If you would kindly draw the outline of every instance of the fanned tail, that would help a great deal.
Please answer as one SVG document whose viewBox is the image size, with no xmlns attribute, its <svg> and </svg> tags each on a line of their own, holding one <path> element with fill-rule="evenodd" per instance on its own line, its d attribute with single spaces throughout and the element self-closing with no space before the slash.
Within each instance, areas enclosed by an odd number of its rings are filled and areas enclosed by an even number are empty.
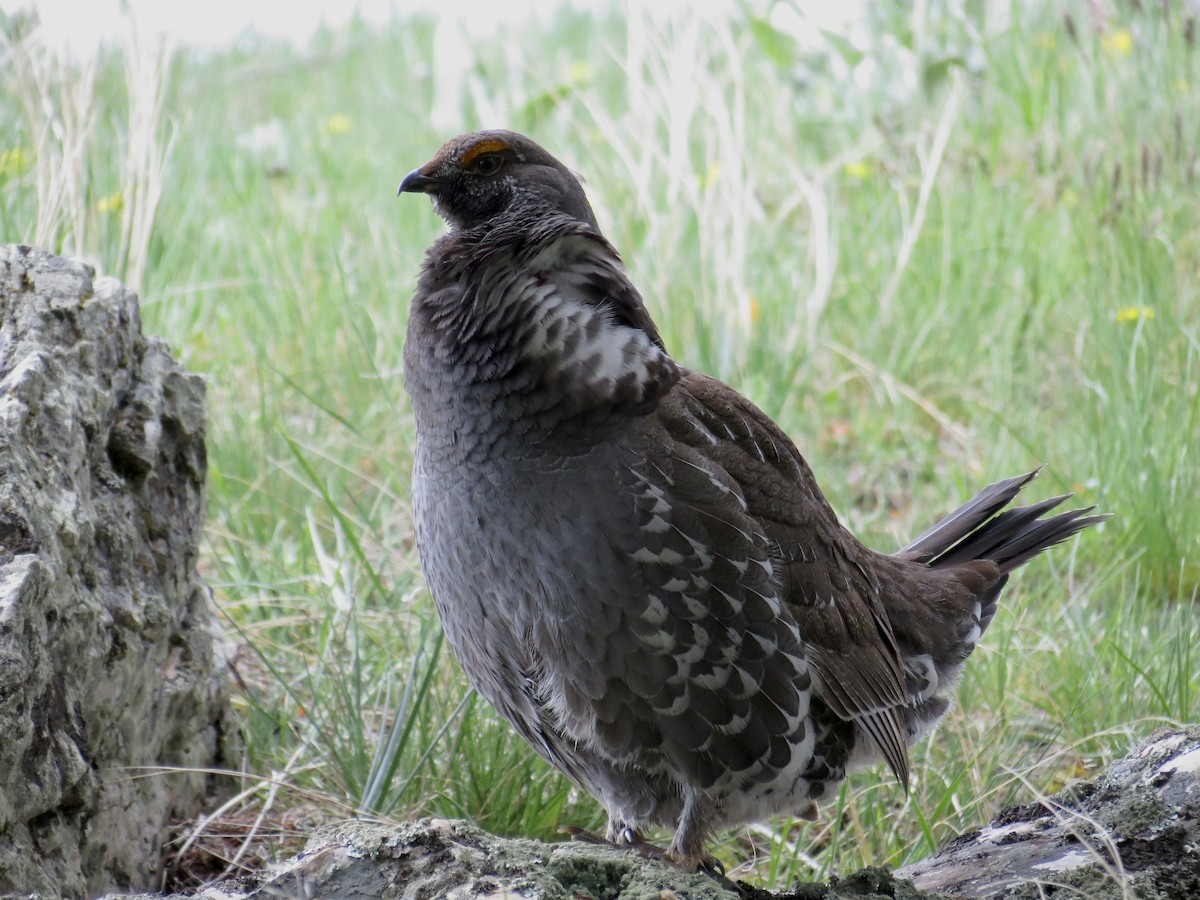
<svg viewBox="0 0 1200 900">
<path fill-rule="evenodd" d="M 891 601 L 891 623 L 899 645 L 910 703 L 901 712 L 909 744 L 930 731 L 945 713 L 964 664 L 994 618 L 1000 596 L 1010 573 L 1040 552 L 1109 517 L 1105 514 L 1094 514 L 1092 506 L 1048 515 L 1071 496 L 1060 495 L 1025 506 L 1009 508 L 1021 490 L 1037 476 L 1040 469 L 986 486 L 974 498 L 932 526 L 895 555 L 899 558 L 937 572 L 917 571 Z"/>
<path fill-rule="evenodd" d="M 941 520 L 901 550 L 897 555 L 934 567 L 952 566 L 983 559 L 994 561 L 1003 573 L 1011 572 L 1044 550 L 1067 539 L 1082 530 L 1110 518 L 1110 514 L 1090 514 L 1094 507 L 1071 510 L 1043 519 L 1043 515 L 1072 496 L 1065 494 L 1026 506 L 1004 510 L 1024 487 L 1038 475 L 1040 468 L 1029 473 L 996 482 L 984 488 L 970 501 Z"/>
</svg>

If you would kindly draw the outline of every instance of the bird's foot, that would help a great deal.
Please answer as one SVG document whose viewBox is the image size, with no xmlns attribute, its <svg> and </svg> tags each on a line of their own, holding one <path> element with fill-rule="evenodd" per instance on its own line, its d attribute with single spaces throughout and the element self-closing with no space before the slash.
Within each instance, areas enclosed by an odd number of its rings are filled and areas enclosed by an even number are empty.
<svg viewBox="0 0 1200 900">
<path fill-rule="evenodd" d="M 695 856 L 684 856 L 645 840 L 639 832 L 632 828 L 624 828 L 614 841 L 593 832 L 574 826 L 562 826 L 559 832 L 570 836 L 571 840 L 608 846 L 636 853 L 645 859 L 661 861 L 688 872 L 700 871 L 715 876 L 725 876 L 725 867 L 716 857 L 706 854 Z"/>
<path fill-rule="evenodd" d="M 711 876 L 724 879 L 726 872 L 725 866 L 719 859 L 712 855 L 702 853 L 699 857 L 686 861 L 673 862 L 669 850 L 665 858 L 670 862 L 686 870 L 703 872 Z"/>
</svg>

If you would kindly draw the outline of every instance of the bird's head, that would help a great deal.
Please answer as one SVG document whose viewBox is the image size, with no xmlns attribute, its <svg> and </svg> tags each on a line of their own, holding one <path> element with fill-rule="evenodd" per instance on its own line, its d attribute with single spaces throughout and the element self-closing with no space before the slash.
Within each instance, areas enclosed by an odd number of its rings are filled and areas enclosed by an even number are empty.
<svg viewBox="0 0 1200 900">
<path fill-rule="evenodd" d="M 435 209 L 453 229 L 465 229 L 486 223 L 506 214 L 561 212 L 600 231 L 579 179 L 572 171 L 527 137 L 510 131 L 491 130 L 463 134 L 448 141 L 429 162 L 407 175 L 400 184 L 398 193 L 425 193 L 431 196 Z"/>
</svg>

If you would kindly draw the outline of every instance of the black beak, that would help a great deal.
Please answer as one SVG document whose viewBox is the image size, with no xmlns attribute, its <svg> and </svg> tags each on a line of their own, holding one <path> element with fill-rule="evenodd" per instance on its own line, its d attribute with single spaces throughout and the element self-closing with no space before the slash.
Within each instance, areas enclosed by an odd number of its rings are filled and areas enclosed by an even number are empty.
<svg viewBox="0 0 1200 900">
<path fill-rule="evenodd" d="M 419 169 L 408 174 L 403 180 L 398 188 L 397 195 L 407 192 L 414 193 L 433 193 L 442 185 L 441 179 L 423 174 Z"/>
</svg>

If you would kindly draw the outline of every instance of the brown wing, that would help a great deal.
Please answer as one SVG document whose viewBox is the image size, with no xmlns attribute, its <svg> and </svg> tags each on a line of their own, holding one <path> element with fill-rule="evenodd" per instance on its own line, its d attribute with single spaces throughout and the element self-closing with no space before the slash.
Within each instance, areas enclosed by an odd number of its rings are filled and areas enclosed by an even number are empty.
<svg viewBox="0 0 1200 900">
<path fill-rule="evenodd" d="M 785 615 L 778 573 L 768 537 L 746 511 L 737 485 L 718 465 L 667 431 L 668 419 L 647 417 L 642 437 L 630 445 L 622 497 L 633 497 L 636 528 L 605 529 L 606 537 L 634 582 L 623 594 L 621 628 L 593 629 L 602 646 L 601 664 L 608 677 L 602 695 L 592 701 L 598 737 L 607 757 L 619 760 L 645 746 L 653 746 L 695 785 L 706 791 L 733 780 L 741 784 L 770 779 L 790 762 L 797 733 L 802 737 L 810 672 L 794 623 Z"/>
<path fill-rule="evenodd" d="M 659 413 L 673 437 L 718 465 L 744 496 L 748 516 L 763 528 L 782 567 L 782 586 L 786 607 L 796 623 L 813 672 L 813 695 L 844 720 L 854 722 L 870 737 L 902 784 L 908 785 L 908 760 L 900 710 L 908 704 L 896 641 L 871 570 L 871 554 L 839 524 L 807 465 L 794 445 L 765 414 L 727 385 L 697 373 L 687 373 L 661 406 Z"/>
</svg>

